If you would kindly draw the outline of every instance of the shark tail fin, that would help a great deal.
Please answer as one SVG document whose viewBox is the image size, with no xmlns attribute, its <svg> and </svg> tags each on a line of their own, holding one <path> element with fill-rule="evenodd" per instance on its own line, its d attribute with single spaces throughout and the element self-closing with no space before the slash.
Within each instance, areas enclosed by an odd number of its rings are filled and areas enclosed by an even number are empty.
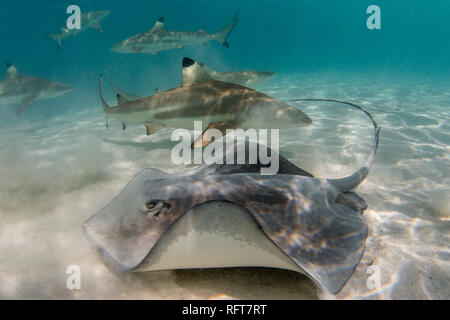
<svg viewBox="0 0 450 320">
<path fill-rule="evenodd" d="M 227 38 L 230 33 L 231 33 L 235 26 L 238 20 L 238 14 L 236 13 L 231 22 L 221 30 L 217 32 L 217 33 L 213 35 L 214 39 L 221 43 L 224 46 L 228 48 L 229 48 L 229 43 L 228 45 Z"/>
<path fill-rule="evenodd" d="M 57 43 L 57 50 L 59 51 L 61 47 L 62 43 L 62 36 L 58 34 L 45 33 L 46 36 L 53 40 Z"/>
</svg>

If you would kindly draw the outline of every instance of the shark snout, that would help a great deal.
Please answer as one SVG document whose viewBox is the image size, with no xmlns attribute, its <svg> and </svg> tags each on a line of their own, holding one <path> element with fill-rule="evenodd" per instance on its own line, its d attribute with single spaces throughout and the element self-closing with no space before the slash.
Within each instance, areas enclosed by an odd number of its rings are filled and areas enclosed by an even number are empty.
<svg viewBox="0 0 450 320">
<path fill-rule="evenodd" d="M 72 89 L 70 86 L 60 83 L 55 83 L 50 87 L 48 91 L 48 95 L 51 97 L 56 97 L 61 96 L 73 90 Z"/>
<path fill-rule="evenodd" d="M 116 44 L 114 45 L 110 48 L 111 51 L 118 52 L 118 44 Z"/>
<path fill-rule="evenodd" d="M 94 12 L 95 18 L 98 21 L 100 21 L 107 17 L 111 12 L 112 11 L 106 10 L 102 10 Z"/>
<path fill-rule="evenodd" d="M 289 106 L 289 107 L 285 108 L 281 108 L 275 112 L 275 119 L 281 123 L 285 124 L 286 128 L 294 126 L 307 126 L 311 124 L 312 123 L 312 119 L 304 113 L 301 111 Z"/>
<path fill-rule="evenodd" d="M 101 10 L 100 13 L 102 18 L 106 18 L 111 12 L 108 10 Z"/>
<path fill-rule="evenodd" d="M 128 52 L 126 44 L 122 42 L 121 42 L 114 45 L 110 48 L 110 50 L 118 53 L 126 53 Z"/>
</svg>

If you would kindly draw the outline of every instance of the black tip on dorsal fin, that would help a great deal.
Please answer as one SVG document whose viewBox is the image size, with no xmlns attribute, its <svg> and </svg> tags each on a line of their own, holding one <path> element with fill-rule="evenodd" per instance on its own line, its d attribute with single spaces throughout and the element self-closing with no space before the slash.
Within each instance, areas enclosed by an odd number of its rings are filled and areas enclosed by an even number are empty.
<svg viewBox="0 0 450 320">
<path fill-rule="evenodd" d="M 186 57 L 183 58 L 183 64 L 182 62 L 183 68 L 184 68 L 192 66 L 194 63 L 195 65 L 195 61 L 190 58 Z"/>
<path fill-rule="evenodd" d="M 164 23 L 164 17 L 160 17 L 157 21 L 161 23 Z"/>
<path fill-rule="evenodd" d="M 205 65 L 203 62 L 198 62 L 198 64 L 201 65 L 199 66 L 203 68 Z"/>
<path fill-rule="evenodd" d="M 6 62 L 6 68 L 10 68 L 12 65 L 10 62 Z"/>
</svg>

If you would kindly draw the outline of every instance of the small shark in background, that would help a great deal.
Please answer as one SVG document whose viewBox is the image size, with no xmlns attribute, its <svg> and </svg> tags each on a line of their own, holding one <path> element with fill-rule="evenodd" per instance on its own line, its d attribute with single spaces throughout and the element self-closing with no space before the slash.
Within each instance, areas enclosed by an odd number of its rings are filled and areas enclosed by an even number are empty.
<svg viewBox="0 0 450 320">
<path fill-rule="evenodd" d="M 218 72 L 213 70 L 203 63 L 199 61 L 199 64 L 203 69 L 206 72 L 214 79 L 219 81 L 232 83 L 240 85 L 251 88 L 256 88 L 260 86 L 272 78 L 275 74 L 274 72 L 256 71 L 252 71 L 246 70 L 242 71 L 222 72 Z"/>
<path fill-rule="evenodd" d="M 184 57 L 183 62 L 183 78 L 181 86 L 173 89 L 157 93 L 151 96 L 136 100 L 128 100 L 117 91 L 118 107 L 110 107 L 103 98 L 102 77 L 100 77 L 100 96 L 105 114 L 107 127 L 109 118 L 114 118 L 120 121 L 124 130 L 127 124 L 138 123 L 143 123 L 147 130 L 147 135 L 151 134 L 164 127 L 181 128 L 192 130 L 194 126 L 194 121 L 202 121 L 208 125 L 204 132 L 192 146 L 196 148 L 207 145 L 212 141 L 212 137 L 207 137 L 206 131 L 213 128 L 217 129 L 225 135 L 227 129 L 243 128 L 284 129 L 309 125 L 313 121 L 301 111 L 287 104 L 252 89 L 238 85 L 214 80 L 194 60 Z"/>
<path fill-rule="evenodd" d="M 6 63 L 6 76 L 0 83 L 0 103 L 5 104 L 19 104 L 19 108 L 17 110 L 17 115 L 19 115 L 35 100 L 43 100 L 58 97 L 63 95 L 73 90 L 68 86 L 63 84 L 40 78 L 32 76 L 23 75 L 18 72 L 17 68 L 10 63 Z"/>
<path fill-rule="evenodd" d="M 236 13 L 231 22 L 221 30 L 214 34 L 209 34 L 203 29 L 196 32 L 189 32 L 168 30 L 164 28 L 164 18 L 160 17 L 151 30 L 131 37 L 113 46 L 110 50 L 120 53 L 143 53 L 156 54 L 161 51 L 198 44 L 206 44 L 208 41 L 215 40 L 219 42 L 223 45 L 228 48 L 227 36 L 231 33 L 238 20 L 238 14 Z"/>
<path fill-rule="evenodd" d="M 103 30 L 101 26 L 100 22 L 110 14 L 110 11 L 104 10 L 99 11 L 94 11 L 86 13 L 81 13 L 81 29 L 76 29 L 70 30 L 65 27 L 61 28 L 60 34 L 45 33 L 49 38 L 57 42 L 57 49 L 59 50 L 62 44 L 62 40 L 70 36 L 75 36 L 91 28 L 97 30 L 103 34 Z"/>
</svg>

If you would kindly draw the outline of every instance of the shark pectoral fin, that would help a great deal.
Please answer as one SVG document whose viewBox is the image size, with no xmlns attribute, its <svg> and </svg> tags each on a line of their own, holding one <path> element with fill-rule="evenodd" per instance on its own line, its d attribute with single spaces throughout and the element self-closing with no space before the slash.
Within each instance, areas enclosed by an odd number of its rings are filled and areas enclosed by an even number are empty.
<svg viewBox="0 0 450 320">
<path fill-rule="evenodd" d="M 37 96 L 36 95 L 32 95 L 23 99 L 19 107 L 16 112 L 17 117 L 18 116 L 23 113 Z"/>
<path fill-rule="evenodd" d="M 96 22 L 98 23 L 95 23 L 90 26 L 92 29 L 96 29 L 97 30 L 101 33 L 104 33 L 101 25 L 99 24 L 101 23 Z"/>
<path fill-rule="evenodd" d="M 144 124 L 146 128 L 147 135 L 150 135 L 157 132 L 159 130 L 164 127 L 164 125 L 156 123 L 144 122 Z"/>
<path fill-rule="evenodd" d="M 220 122 L 216 122 L 210 123 L 206 129 L 204 131 L 201 136 L 198 137 L 193 143 L 191 147 L 194 148 L 199 148 L 204 147 L 211 143 L 213 140 L 214 135 L 214 131 L 208 129 L 215 129 L 219 130 L 222 134 L 224 137 L 227 129 L 233 129 L 238 128 L 238 124 L 236 122 L 230 121 L 222 121 Z"/>
</svg>

